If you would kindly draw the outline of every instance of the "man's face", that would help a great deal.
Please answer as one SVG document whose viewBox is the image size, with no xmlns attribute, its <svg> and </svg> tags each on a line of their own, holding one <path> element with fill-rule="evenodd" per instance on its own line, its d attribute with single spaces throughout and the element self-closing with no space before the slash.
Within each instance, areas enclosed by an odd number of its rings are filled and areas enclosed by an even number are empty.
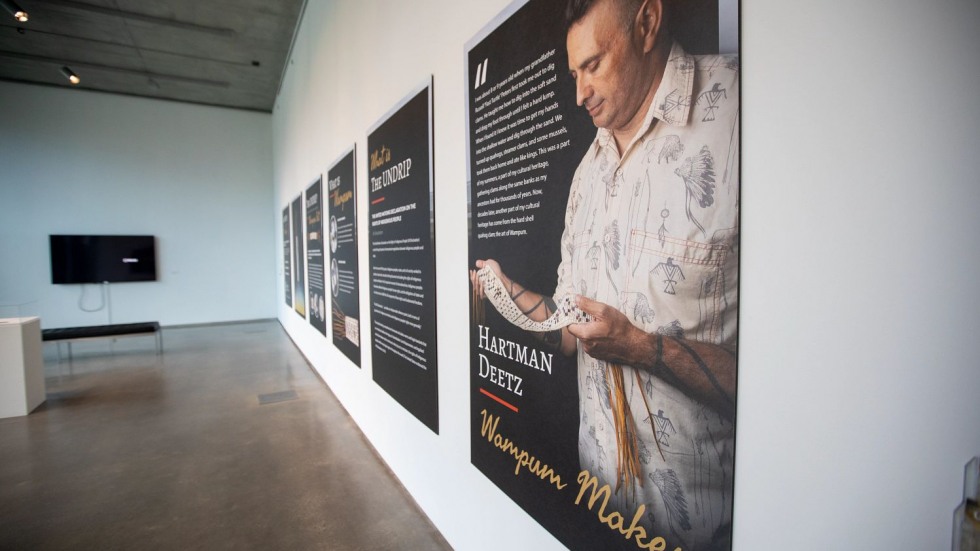
<svg viewBox="0 0 980 551">
<path fill-rule="evenodd" d="M 596 126 L 615 132 L 625 130 L 637 117 L 642 118 L 646 113 L 639 113 L 649 89 L 643 77 L 644 69 L 641 54 L 631 39 L 630 30 L 625 28 L 619 0 L 598 0 L 585 15 L 569 29 L 567 36 L 567 47 L 570 71 L 576 83 L 577 104 L 586 108 Z"/>
</svg>

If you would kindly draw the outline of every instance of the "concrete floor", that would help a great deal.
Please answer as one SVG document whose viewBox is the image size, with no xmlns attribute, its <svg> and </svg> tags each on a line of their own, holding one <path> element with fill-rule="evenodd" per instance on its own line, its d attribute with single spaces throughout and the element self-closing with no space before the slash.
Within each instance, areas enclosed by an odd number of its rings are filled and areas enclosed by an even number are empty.
<svg viewBox="0 0 980 551">
<path fill-rule="evenodd" d="M 132 338 L 76 344 L 72 363 L 58 361 L 51 343 L 45 348 L 48 401 L 29 416 L 0 420 L 0 549 L 240 549 L 421 550 L 450 548 L 377 456 L 333 395 L 306 364 L 277 321 L 163 330 L 165 354 L 157 356 L 152 338 Z M 276 394 L 295 390 L 296 398 Z"/>
</svg>

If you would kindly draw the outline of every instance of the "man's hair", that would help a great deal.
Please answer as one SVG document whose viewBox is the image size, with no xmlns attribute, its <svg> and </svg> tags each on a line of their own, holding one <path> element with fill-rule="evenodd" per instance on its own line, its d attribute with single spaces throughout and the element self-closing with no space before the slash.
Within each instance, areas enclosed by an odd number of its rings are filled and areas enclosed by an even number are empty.
<svg viewBox="0 0 980 551">
<path fill-rule="evenodd" d="M 577 22 L 584 17 L 595 4 L 597 0 L 568 0 L 565 12 L 565 26 L 566 32 Z M 643 0 L 613 0 L 619 5 L 624 29 L 631 29 L 635 18 L 636 12 Z"/>
</svg>

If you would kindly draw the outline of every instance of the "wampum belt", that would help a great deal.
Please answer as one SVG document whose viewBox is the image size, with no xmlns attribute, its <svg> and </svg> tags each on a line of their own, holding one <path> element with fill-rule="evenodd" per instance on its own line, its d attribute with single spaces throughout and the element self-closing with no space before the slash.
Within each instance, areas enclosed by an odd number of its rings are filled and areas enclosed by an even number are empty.
<svg viewBox="0 0 980 551">
<path fill-rule="evenodd" d="M 522 329 L 534 332 L 549 332 L 576 323 L 584 323 L 592 321 L 592 317 L 576 306 L 574 296 L 568 295 L 556 299 L 556 311 L 544 321 L 535 321 L 525 315 L 513 300 L 496 273 L 489 266 L 485 266 L 477 272 L 477 276 L 483 287 L 485 295 L 505 320 Z"/>
</svg>

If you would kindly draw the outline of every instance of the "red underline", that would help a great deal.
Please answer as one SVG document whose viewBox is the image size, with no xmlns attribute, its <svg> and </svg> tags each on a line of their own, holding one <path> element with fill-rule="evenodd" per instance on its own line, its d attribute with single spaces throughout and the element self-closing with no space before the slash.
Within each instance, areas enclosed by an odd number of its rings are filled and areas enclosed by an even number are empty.
<svg viewBox="0 0 980 551">
<path fill-rule="evenodd" d="M 381 197 L 371 201 L 372 206 L 373 205 L 374 205 L 384 201 L 385 199 L 385 197 Z"/>
<path fill-rule="evenodd" d="M 518 412 L 518 408 L 498 397 L 482 388 L 479 388 L 480 392 L 504 406 L 510 409 L 516 413 Z"/>
</svg>

